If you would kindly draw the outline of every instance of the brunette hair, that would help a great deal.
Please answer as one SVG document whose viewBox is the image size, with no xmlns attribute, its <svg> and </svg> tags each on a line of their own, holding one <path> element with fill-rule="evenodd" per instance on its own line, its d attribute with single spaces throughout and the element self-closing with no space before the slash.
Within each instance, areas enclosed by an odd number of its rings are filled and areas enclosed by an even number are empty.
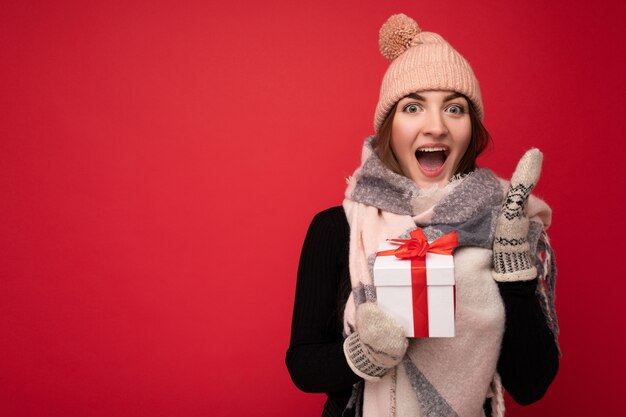
<svg viewBox="0 0 626 417">
<path fill-rule="evenodd" d="M 486 148 L 492 140 L 487 130 L 482 123 L 474 106 L 467 96 L 462 96 L 467 100 L 471 125 L 471 135 L 470 142 L 466 151 L 455 170 L 454 175 L 461 174 L 466 174 L 477 168 L 476 159 Z M 373 145 L 378 156 L 385 166 L 397 174 L 404 175 L 402 171 L 399 163 L 391 147 L 392 126 L 398 103 L 396 102 L 386 115 L 382 123 L 375 141 Z"/>
</svg>

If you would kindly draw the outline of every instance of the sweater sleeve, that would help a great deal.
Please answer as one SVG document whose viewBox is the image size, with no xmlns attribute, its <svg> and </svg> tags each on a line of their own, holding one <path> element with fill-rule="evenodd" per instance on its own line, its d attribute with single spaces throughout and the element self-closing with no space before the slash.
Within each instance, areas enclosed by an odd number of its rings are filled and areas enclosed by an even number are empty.
<svg viewBox="0 0 626 417">
<path fill-rule="evenodd" d="M 499 289 L 504 302 L 506 318 L 506 324 L 498 366 L 498 370 L 504 387 L 515 401 L 521 405 L 528 405 L 541 399 L 556 375 L 559 365 L 559 353 L 554 336 L 548 325 L 535 291 L 537 287 L 537 278 L 531 281 L 498 283 Z"/>
<path fill-rule="evenodd" d="M 349 390 L 359 379 L 348 366 L 343 351 L 343 344 L 341 308 L 338 301 L 342 280 L 349 280 L 347 261 L 348 253 L 349 227 L 342 207 L 334 207 L 316 215 L 309 228 L 302 249 L 298 270 L 290 343 L 286 357 L 286 364 L 294 384 L 303 391 L 332 393 Z"/>
</svg>

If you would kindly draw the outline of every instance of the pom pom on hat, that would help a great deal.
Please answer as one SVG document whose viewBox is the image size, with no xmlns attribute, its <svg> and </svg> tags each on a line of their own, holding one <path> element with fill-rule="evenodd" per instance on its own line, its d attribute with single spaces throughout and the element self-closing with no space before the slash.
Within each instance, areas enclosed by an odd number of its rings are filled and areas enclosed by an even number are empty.
<svg viewBox="0 0 626 417">
<path fill-rule="evenodd" d="M 417 23 L 411 18 L 403 14 L 395 14 L 390 17 L 382 26 L 379 32 L 379 48 L 381 53 L 387 60 L 392 61 L 408 49 L 411 45 L 413 40 L 421 31 Z"/>
</svg>

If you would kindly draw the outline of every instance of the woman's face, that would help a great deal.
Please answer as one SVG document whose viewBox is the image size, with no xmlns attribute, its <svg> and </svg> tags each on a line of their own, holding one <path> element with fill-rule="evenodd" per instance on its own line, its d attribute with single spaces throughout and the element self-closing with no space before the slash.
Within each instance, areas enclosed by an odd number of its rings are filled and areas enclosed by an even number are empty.
<svg viewBox="0 0 626 417">
<path fill-rule="evenodd" d="M 391 147 L 404 174 L 411 179 L 421 188 L 427 188 L 434 185 L 445 186 L 453 175 L 470 142 L 471 136 L 471 125 L 468 102 L 461 94 L 449 91 L 422 91 L 410 95 L 400 100 L 397 106 L 392 124 Z"/>
</svg>

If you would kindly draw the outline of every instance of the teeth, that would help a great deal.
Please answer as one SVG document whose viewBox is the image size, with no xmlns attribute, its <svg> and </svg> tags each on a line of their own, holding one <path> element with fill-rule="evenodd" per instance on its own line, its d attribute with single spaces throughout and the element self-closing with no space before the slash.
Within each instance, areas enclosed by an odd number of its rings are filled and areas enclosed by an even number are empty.
<svg viewBox="0 0 626 417">
<path fill-rule="evenodd" d="M 445 151 L 446 149 L 442 147 L 438 147 L 436 148 L 424 148 L 418 149 L 418 151 L 423 152 L 430 152 Z"/>
</svg>

